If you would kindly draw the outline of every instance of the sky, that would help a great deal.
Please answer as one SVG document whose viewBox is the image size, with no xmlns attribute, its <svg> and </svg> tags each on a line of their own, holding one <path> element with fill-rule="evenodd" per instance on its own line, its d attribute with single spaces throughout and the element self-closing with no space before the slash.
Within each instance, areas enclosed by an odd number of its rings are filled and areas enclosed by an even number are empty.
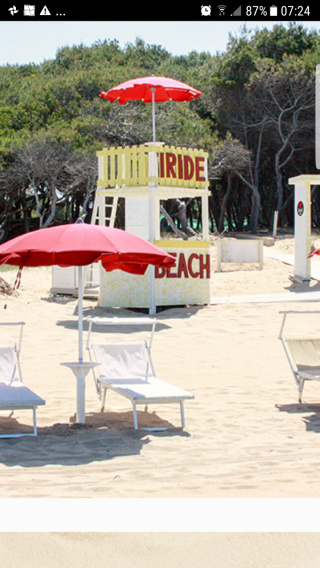
<svg viewBox="0 0 320 568">
<path fill-rule="evenodd" d="M 1 21 L 0 26 L 0 65 L 15 64 L 41 63 L 45 60 L 54 59 L 58 49 L 62 47 L 82 44 L 89 46 L 99 40 L 118 40 L 122 49 L 128 43 L 134 43 L 137 37 L 141 38 L 148 44 L 154 44 L 162 46 L 173 55 L 186 55 L 194 50 L 199 52 L 204 51 L 213 54 L 225 51 L 230 31 L 233 35 L 238 35 L 243 24 L 239 21 L 235 22 L 199 21 L 140 21 L 106 21 L 86 22 L 82 21 L 74 22 L 67 21 L 63 22 L 57 21 L 46 22 L 34 21 Z M 257 21 L 247 23 L 247 27 L 252 30 L 265 27 L 271 28 L 280 22 Z M 301 22 L 309 29 L 320 29 L 320 21 L 315 22 Z M 286 22 L 281 22 L 286 27 Z"/>
</svg>

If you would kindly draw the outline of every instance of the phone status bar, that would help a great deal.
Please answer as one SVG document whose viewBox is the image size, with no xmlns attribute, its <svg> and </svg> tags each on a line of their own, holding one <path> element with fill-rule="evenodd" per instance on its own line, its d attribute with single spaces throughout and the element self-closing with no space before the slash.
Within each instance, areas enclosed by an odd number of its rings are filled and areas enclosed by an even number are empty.
<svg viewBox="0 0 320 568">
<path fill-rule="evenodd" d="M 317 19 L 316 11 L 320 14 L 320 10 L 313 4 L 299 5 L 287 5 L 265 4 L 261 5 L 247 4 L 240 4 L 236 6 L 223 4 L 213 5 L 208 4 L 201 6 L 201 14 L 203 18 L 212 18 L 217 20 L 227 18 L 238 18 L 242 20 L 250 20 L 255 19 L 257 20 L 272 19 L 276 18 L 280 20 L 313 19 Z"/>
<path fill-rule="evenodd" d="M 62 18 L 66 17 L 66 10 L 63 8 L 59 8 L 52 6 L 48 7 L 48 5 L 44 4 L 39 5 L 33 4 L 11 4 L 7 9 L 8 18 L 4 18 L 3 10 L 1 10 L 1 19 L 27 19 L 50 18 L 48 19 L 57 18 Z"/>
<path fill-rule="evenodd" d="M 190 21 L 213 20 L 217 21 L 230 20 L 248 21 L 257 20 L 285 20 L 289 21 L 298 20 L 320 20 L 320 7 L 316 3 L 296 5 L 272 4 L 238 4 L 239 0 L 226 4 L 196 4 L 190 3 L 182 9 L 178 5 L 172 6 L 172 2 L 168 3 L 163 0 L 161 13 L 152 11 L 151 16 L 145 10 L 137 8 L 133 3 L 126 5 L 124 10 L 117 5 L 109 7 L 105 5 L 89 7 L 85 2 L 80 5 L 58 5 L 48 3 L 36 4 L 26 4 L 14 3 L 2 4 L 0 8 L 0 20 L 39 20 L 59 20 L 66 19 L 72 21 L 119 21 L 123 20 L 142 21 L 150 20 L 161 21 Z"/>
</svg>

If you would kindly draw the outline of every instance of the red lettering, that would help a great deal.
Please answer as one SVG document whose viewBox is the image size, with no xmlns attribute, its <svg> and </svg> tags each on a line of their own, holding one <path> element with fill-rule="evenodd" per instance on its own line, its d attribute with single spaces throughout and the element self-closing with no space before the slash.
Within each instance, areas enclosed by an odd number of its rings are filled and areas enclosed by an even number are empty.
<svg viewBox="0 0 320 568">
<path fill-rule="evenodd" d="M 183 179 L 183 158 L 182 154 L 178 154 L 178 177 L 179 179 Z"/>
<path fill-rule="evenodd" d="M 159 279 L 164 277 L 166 274 L 166 268 L 162 266 L 156 266 L 155 269 L 155 278 Z"/>
<path fill-rule="evenodd" d="M 195 160 L 196 180 L 201 182 L 202 181 L 206 181 L 206 179 L 204 175 L 200 175 L 203 173 L 204 173 L 204 166 L 205 158 L 203 157 L 196 157 Z M 202 162 L 202 166 L 201 164 Z"/>
<path fill-rule="evenodd" d="M 201 254 L 193 253 L 186 259 L 184 253 L 180 253 L 178 260 L 178 268 L 176 265 L 170 268 L 166 268 L 163 266 L 155 267 L 155 278 L 159 279 L 164 277 L 169 278 L 183 278 L 181 277 L 189 278 L 189 275 L 191 278 L 210 279 L 210 254 Z M 194 265 L 195 262 L 198 263 L 199 268 L 197 271 Z M 177 253 L 169 253 L 174 256 L 177 257 Z"/>
<path fill-rule="evenodd" d="M 184 179 L 187 181 L 192 179 L 194 175 L 194 165 L 193 161 L 191 157 L 187 155 L 186 154 L 183 158 L 184 166 Z"/>
<path fill-rule="evenodd" d="M 176 178 L 176 173 L 174 167 L 176 164 L 177 158 L 176 160 L 176 155 L 173 153 L 166 153 L 166 173 L 167 173 L 166 177 L 170 178 L 171 177 Z"/>
<path fill-rule="evenodd" d="M 172 268 L 174 268 L 176 267 L 171 267 L 171 268 L 167 268 L 166 271 L 166 277 L 169 278 L 176 278 L 178 277 L 177 273 L 173 272 L 171 272 Z"/>
<path fill-rule="evenodd" d="M 160 153 L 160 177 L 163 178 L 165 177 L 164 159 L 164 153 Z"/>
<path fill-rule="evenodd" d="M 160 170 L 159 178 L 164 178 L 164 177 L 189 181 L 195 176 L 195 181 L 202 182 L 206 181 L 205 157 L 196 156 L 194 160 L 190 155 L 177 154 L 170 152 L 166 153 L 160 152 L 159 160 Z"/>
<path fill-rule="evenodd" d="M 200 277 L 201 279 L 205 278 L 209 279 L 210 277 L 210 256 L 209 254 L 205 255 L 201 254 L 200 257 Z"/>
<path fill-rule="evenodd" d="M 176 278 L 177 276 L 177 274 L 175 273 L 171 273 L 171 269 L 176 267 L 175 266 L 175 264 L 173 267 L 169 268 L 162 266 L 155 267 L 155 278 L 164 278 L 165 276 L 168 278 Z M 175 257 L 177 256 L 177 253 L 173 252 L 168 253 Z"/>
<path fill-rule="evenodd" d="M 188 263 L 188 269 L 189 273 L 192 278 L 198 278 L 200 275 L 200 271 L 196 272 L 194 272 L 192 264 L 193 262 L 193 260 L 200 260 L 200 256 L 198 254 L 194 253 L 193 253 L 189 256 Z"/>
<path fill-rule="evenodd" d="M 189 277 L 187 264 L 183 253 L 181 253 L 179 257 L 178 271 L 177 276 L 179 278 L 181 278 L 182 274 L 187 278 Z"/>
</svg>

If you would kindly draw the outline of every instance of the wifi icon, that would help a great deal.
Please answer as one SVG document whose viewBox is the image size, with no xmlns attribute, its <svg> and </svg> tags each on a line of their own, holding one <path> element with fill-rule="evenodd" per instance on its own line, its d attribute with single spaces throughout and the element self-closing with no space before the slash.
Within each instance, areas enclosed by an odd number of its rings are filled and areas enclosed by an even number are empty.
<svg viewBox="0 0 320 568">
<path fill-rule="evenodd" d="M 219 11 L 219 16 L 223 16 L 225 15 L 225 11 L 227 7 L 228 6 L 222 5 L 218 5 L 217 7 Z"/>
</svg>

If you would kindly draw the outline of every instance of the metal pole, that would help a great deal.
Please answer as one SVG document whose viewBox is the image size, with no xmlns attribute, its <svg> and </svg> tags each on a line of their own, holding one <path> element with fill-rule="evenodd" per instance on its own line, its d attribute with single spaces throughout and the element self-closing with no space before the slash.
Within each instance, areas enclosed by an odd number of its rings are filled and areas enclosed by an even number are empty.
<svg viewBox="0 0 320 568">
<path fill-rule="evenodd" d="M 78 268 L 78 342 L 79 362 L 83 362 L 83 275 L 82 268 L 80 265 Z"/>
<path fill-rule="evenodd" d="M 153 137 L 153 141 L 155 144 L 156 140 L 155 121 L 155 87 L 151 87 L 152 97 L 152 119 Z"/>
</svg>

